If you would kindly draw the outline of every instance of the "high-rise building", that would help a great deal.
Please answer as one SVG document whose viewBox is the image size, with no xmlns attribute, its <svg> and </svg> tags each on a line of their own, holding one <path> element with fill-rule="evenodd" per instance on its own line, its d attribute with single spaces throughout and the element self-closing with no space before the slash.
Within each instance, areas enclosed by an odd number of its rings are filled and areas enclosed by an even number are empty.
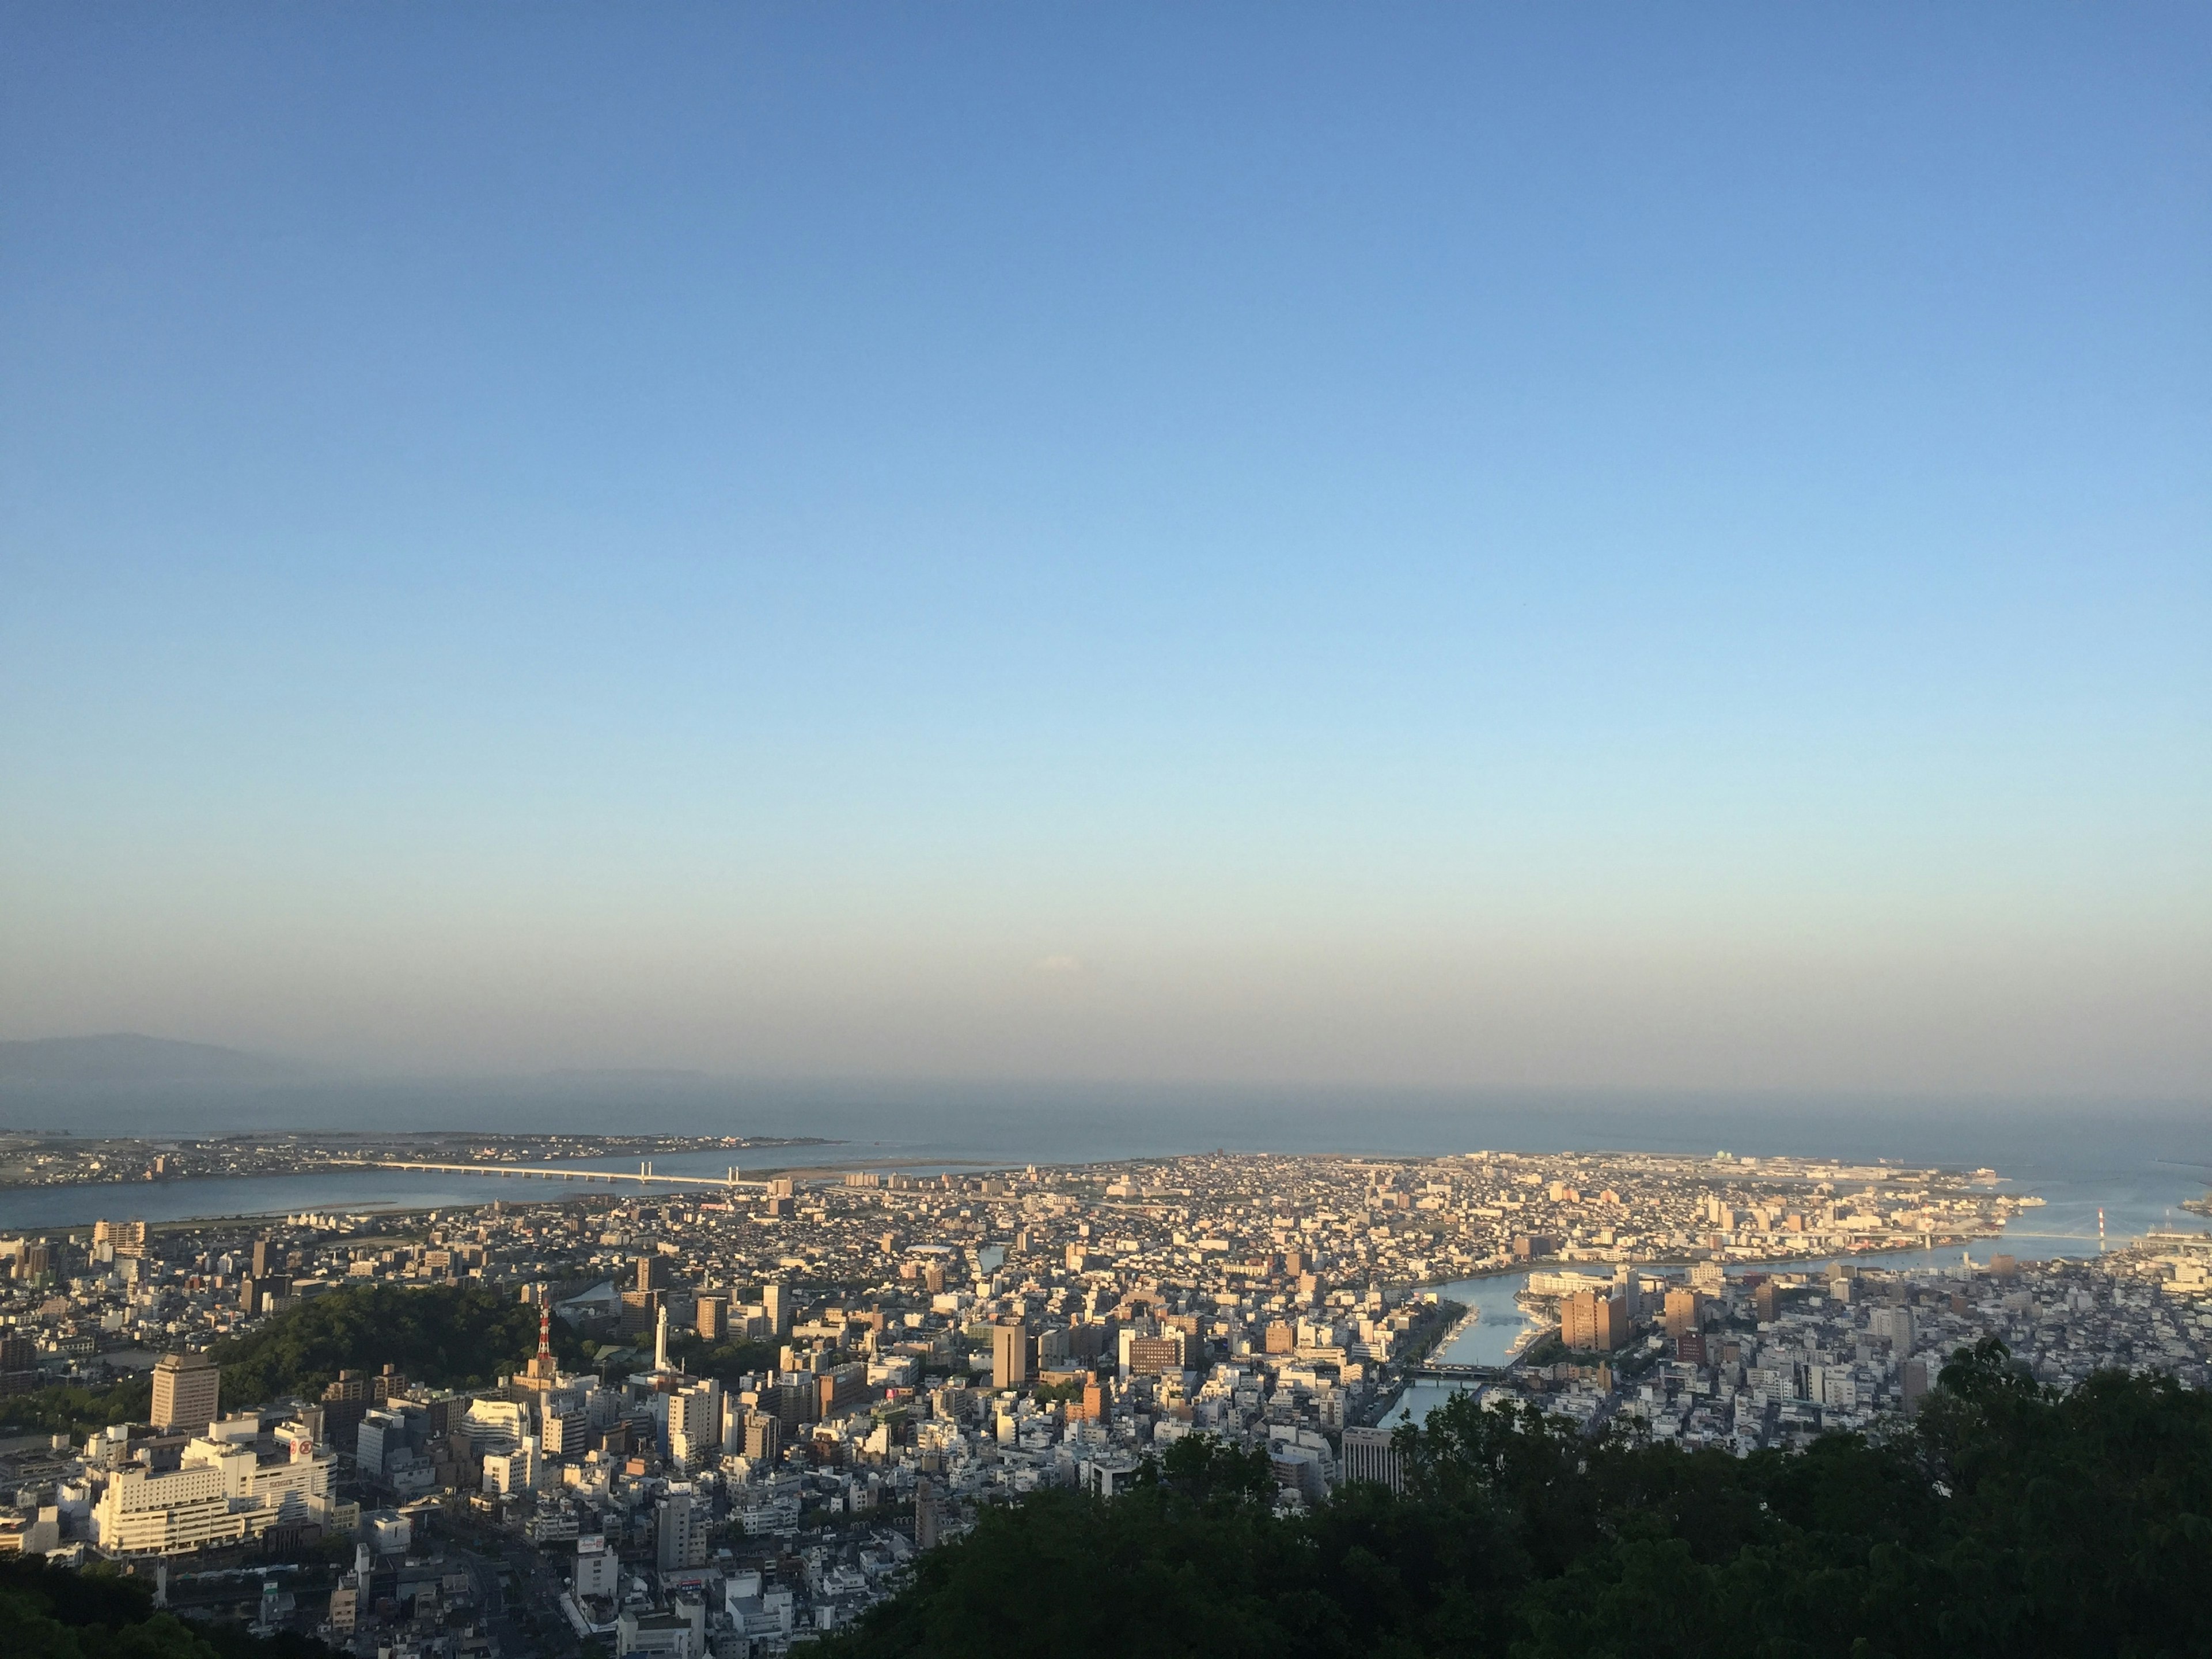
<svg viewBox="0 0 2212 1659">
<path fill-rule="evenodd" d="M 95 1246 L 106 1243 L 118 1250 L 143 1249 L 146 1240 L 147 1224 L 142 1220 L 115 1222 L 102 1219 L 95 1222 L 93 1241 Z"/>
<path fill-rule="evenodd" d="M 618 1334 L 626 1337 L 641 1335 L 654 1328 L 666 1296 L 665 1291 L 632 1289 L 621 1291 Z"/>
<path fill-rule="evenodd" d="M 369 1409 L 385 1404 L 394 1393 L 404 1391 L 404 1382 L 394 1366 L 386 1365 L 381 1374 L 374 1376 L 356 1370 L 342 1370 L 337 1378 L 325 1387 L 321 1401 L 325 1434 L 332 1444 L 342 1446 L 354 1443 L 358 1427 Z"/>
<path fill-rule="evenodd" d="M 1917 1414 L 1930 1387 L 1929 1362 L 1924 1358 L 1913 1358 L 1904 1362 L 1900 1369 L 1900 1403 L 1907 1416 Z"/>
<path fill-rule="evenodd" d="M 572 1578 L 573 1589 L 579 1598 L 614 1596 L 618 1588 L 619 1555 L 606 1547 L 604 1536 L 580 1537 L 575 1569 Z"/>
<path fill-rule="evenodd" d="M 777 1417 L 759 1411 L 746 1414 L 744 1425 L 743 1453 L 748 1459 L 773 1464 L 781 1449 L 781 1423 Z"/>
<path fill-rule="evenodd" d="M 280 1273 L 264 1277 L 245 1277 L 240 1279 L 240 1309 L 251 1316 L 272 1310 L 271 1299 L 280 1300 L 291 1295 L 291 1282 L 289 1277 Z"/>
<path fill-rule="evenodd" d="M 1188 1336 L 1182 1331 L 1168 1330 L 1152 1336 L 1125 1333 L 1123 1363 L 1131 1376 L 1160 1376 L 1186 1369 Z"/>
<path fill-rule="evenodd" d="M 1669 1289 L 1666 1296 L 1663 1310 L 1664 1329 L 1668 1336 L 1677 1339 L 1702 1328 L 1704 1298 L 1696 1290 Z"/>
<path fill-rule="evenodd" d="M 1386 1486 L 1395 1492 L 1403 1491 L 1403 1478 L 1397 1454 L 1392 1445 L 1393 1431 L 1381 1427 L 1347 1426 L 1342 1432 L 1343 1474 L 1346 1481 L 1368 1481 Z"/>
<path fill-rule="evenodd" d="M 771 1335 L 779 1340 L 790 1335 L 792 1318 L 788 1287 L 780 1283 L 769 1283 L 763 1285 L 762 1294 L 762 1307 L 771 1328 Z"/>
<path fill-rule="evenodd" d="M 709 1515 L 696 1506 L 691 1493 L 678 1492 L 661 1499 L 657 1510 L 656 1547 L 658 1565 L 662 1571 L 675 1571 L 704 1565 L 706 1559 Z"/>
<path fill-rule="evenodd" d="M 669 1286 L 671 1280 L 671 1258 L 659 1253 L 641 1256 L 637 1263 L 635 1288 L 641 1291 L 664 1291 Z"/>
<path fill-rule="evenodd" d="M 994 1389 L 1002 1390 L 1019 1387 L 1029 1380 L 1029 1334 L 1023 1323 L 1013 1322 L 993 1326 L 993 1371 Z"/>
<path fill-rule="evenodd" d="M 719 1380 L 708 1377 L 670 1395 L 667 1404 L 669 1455 L 673 1462 L 688 1474 L 710 1466 L 721 1451 L 723 1389 Z"/>
<path fill-rule="evenodd" d="M 817 1417 L 822 1419 L 864 1398 L 867 1391 L 867 1365 L 856 1362 L 831 1367 L 817 1374 L 814 1378 L 817 1392 Z"/>
<path fill-rule="evenodd" d="M 819 1420 L 819 1395 L 817 1377 L 803 1373 L 783 1377 L 772 1386 L 771 1395 L 763 1395 L 763 1407 L 769 1404 L 772 1396 L 775 1414 L 787 1430 L 795 1431 L 801 1425 Z"/>
<path fill-rule="evenodd" d="M 1112 1405 L 1110 1387 L 1100 1378 L 1094 1376 L 1085 1381 L 1079 1407 L 1071 1402 L 1071 1415 L 1079 1414 L 1083 1420 L 1104 1422 L 1110 1417 Z"/>
<path fill-rule="evenodd" d="M 727 1298 L 718 1295 L 700 1295 L 695 1298 L 694 1308 L 696 1330 L 701 1338 L 710 1342 L 722 1340 L 726 1328 Z"/>
<path fill-rule="evenodd" d="M 204 1353 L 185 1352 L 163 1354 L 155 1366 L 150 1422 L 163 1431 L 182 1431 L 193 1435 L 202 1434 L 219 1414 L 220 1368 Z"/>
<path fill-rule="evenodd" d="M 542 1419 L 541 1448 L 548 1456 L 571 1458 L 580 1457 L 586 1449 L 590 1426 L 583 1409 L 573 1404 L 560 1403 L 562 1396 L 550 1397 Z"/>
<path fill-rule="evenodd" d="M 373 1408 L 365 1413 L 356 1432 L 355 1465 L 364 1476 L 378 1479 L 388 1470 L 395 1451 L 404 1448 L 404 1421 L 398 1413 Z"/>
<path fill-rule="evenodd" d="M 252 1248 L 251 1274 L 257 1280 L 264 1279 L 281 1270 L 283 1264 L 282 1254 L 270 1239 L 257 1239 Z"/>
<path fill-rule="evenodd" d="M 1569 1349 L 1610 1352 L 1623 1345 L 1628 1335 L 1629 1323 L 1625 1299 L 1593 1291 L 1573 1294 L 1563 1299 L 1561 1340 Z"/>
<path fill-rule="evenodd" d="M 916 1482 L 915 1504 L 914 1534 L 916 1548 L 924 1551 L 933 1548 L 938 1541 L 939 1524 L 936 1498 L 932 1482 L 926 1477 Z"/>
</svg>

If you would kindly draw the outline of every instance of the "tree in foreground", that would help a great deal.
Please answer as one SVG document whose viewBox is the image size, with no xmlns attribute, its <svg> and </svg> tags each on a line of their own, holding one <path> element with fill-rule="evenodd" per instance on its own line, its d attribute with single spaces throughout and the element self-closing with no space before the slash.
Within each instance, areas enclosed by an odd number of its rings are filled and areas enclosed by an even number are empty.
<svg viewBox="0 0 2212 1659">
<path fill-rule="evenodd" d="M 1624 1431 L 1593 1437 L 1527 1405 L 1487 1410 L 1462 1395 L 1398 1437 L 1406 1495 L 1355 1485 L 1305 1516 L 1277 1518 L 1266 1460 L 1195 1436 L 1176 1443 L 1127 1495 L 1109 1502 L 1061 1490 L 985 1512 L 969 1535 L 921 1558 L 910 1586 L 823 1650 L 825 1659 L 953 1659 L 953 1656 L 1267 1655 L 1277 1659 L 1418 1659 L 1452 1654 L 1516 1659 L 1997 1659 L 2212 1657 L 2212 1398 L 2165 1378 L 2106 1372 L 2066 1393 L 2039 1386 L 1993 1340 L 1954 1356 L 1918 1418 L 1873 1436 L 1832 1434 L 1801 1453 L 1732 1454 L 1638 1443 Z"/>
</svg>

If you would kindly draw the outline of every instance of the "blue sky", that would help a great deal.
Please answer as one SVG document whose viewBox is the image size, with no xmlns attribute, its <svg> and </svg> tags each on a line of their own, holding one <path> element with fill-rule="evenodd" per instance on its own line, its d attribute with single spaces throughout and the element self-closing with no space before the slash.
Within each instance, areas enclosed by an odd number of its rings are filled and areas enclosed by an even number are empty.
<svg viewBox="0 0 2212 1659">
<path fill-rule="evenodd" d="M 0 1036 L 130 1028 L 410 1070 L 672 1063 L 743 1073 L 2192 1097 L 2212 1076 L 2212 23 L 2196 8 L 504 7 L 0 9 Z"/>
</svg>

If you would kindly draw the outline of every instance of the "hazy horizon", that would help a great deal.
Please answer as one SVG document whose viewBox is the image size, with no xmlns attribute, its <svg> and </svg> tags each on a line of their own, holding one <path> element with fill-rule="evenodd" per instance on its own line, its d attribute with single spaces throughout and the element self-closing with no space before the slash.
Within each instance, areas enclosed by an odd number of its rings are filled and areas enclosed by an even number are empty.
<svg viewBox="0 0 2212 1659">
<path fill-rule="evenodd" d="M 0 6 L 0 1040 L 131 1030 L 416 1078 L 669 1067 L 732 1078 L 1019 1085 L 2203 1102 L 2212 1090 L 2212 15 L 2184 6 L 1795 11 L 1285 7 L 579 10 Z"/>
</svg>

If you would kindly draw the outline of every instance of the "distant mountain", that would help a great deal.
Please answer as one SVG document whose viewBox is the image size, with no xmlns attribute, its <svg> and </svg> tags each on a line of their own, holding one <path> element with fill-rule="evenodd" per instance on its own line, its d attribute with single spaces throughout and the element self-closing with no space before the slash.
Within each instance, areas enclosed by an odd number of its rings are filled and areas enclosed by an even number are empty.
<svg viewBox="0 0 2212 1659">
<path fill-rule="evenodd" d="M 125 1032 L 82 1036 L 0 1042 L 0 1087 L 158 1087 L 167 1085 L 267 1084 L 301 1077 L 301 1068 L 280 1060 L 213 1045 L 167 1040 Z"/>
</svg>

